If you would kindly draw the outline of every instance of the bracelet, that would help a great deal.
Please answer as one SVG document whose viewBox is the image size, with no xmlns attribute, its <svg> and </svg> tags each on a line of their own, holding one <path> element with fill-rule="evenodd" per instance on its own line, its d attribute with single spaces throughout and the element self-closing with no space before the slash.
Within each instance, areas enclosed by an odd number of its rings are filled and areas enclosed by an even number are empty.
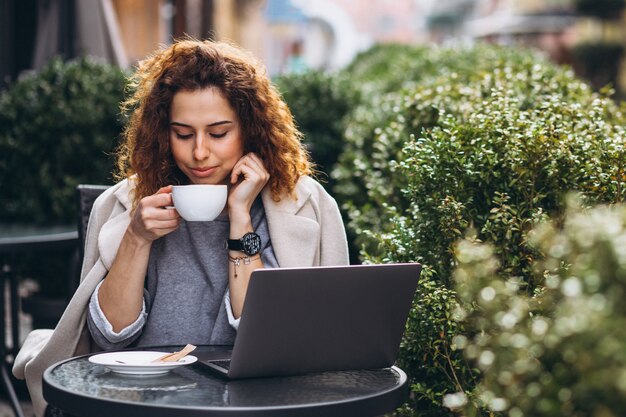
<svg viewBox="0 0 626 417">
<path fill-rule="evenodd" d="M 260 255 L 254 256 L 256 257 L 250 258 L 249 256 L 233 257 L 229 255 L 228 257 L 229 261 L 233 263 L 234 265 L 234 277 L 236 278 L 238 277 L 237 272 L 237 267 L 241 265 L 241 261 L 243 260 L 244 265 L 248 265 L 252 262 L 251 261 L 260 259 Z"/>
</svg>

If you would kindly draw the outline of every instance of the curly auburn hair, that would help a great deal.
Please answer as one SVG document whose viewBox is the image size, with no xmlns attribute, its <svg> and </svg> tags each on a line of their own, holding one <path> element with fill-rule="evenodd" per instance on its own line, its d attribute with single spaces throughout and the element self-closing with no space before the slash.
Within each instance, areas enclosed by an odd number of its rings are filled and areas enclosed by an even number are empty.
<svg viewBox="0 0 626 417">
<path fill-rule="evenodd" d="M 191 91 L 213 87 L 218 87 L 239 117 L 245 153 L 254 152 L 262 159 L 270 176 L 269 185 L 272 197 L 277 202 L 284 194 L 292 194 L 296 183 L 301 176 L 313 174 L 313 166 L 301 141 L 302 136 L 296 127 L 290 110 L 268 78 L 264 67 L 256 58 L 239 48 L 226 43 L 191 39 L 183 39 L 138 63 L 137 69 L 130 77 L 129 89 L 133 92 L 122 104 L 122 111 L 130 113 L 129 121 L 123 133 L 123 139 L 117 155 L 118 179 L 134 177 L 135 187 L 133 198 L 134 207 L 143 197 L 156 193 L 161 187 L 171 184 L 183 184 L 189 181 L 175 164 L 170 147 L 169 129 L 171 104 L 177 91 Z"/>
</svg>

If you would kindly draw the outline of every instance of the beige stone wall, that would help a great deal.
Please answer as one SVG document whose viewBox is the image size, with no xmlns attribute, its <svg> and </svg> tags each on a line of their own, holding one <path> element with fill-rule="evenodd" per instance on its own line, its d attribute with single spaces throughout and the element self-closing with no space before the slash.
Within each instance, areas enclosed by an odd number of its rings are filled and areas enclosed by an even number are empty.
<svg viewBox="0 0 626 417">
<path fill-rule="evenodd" d="M 216 36 L 219 40 L 230 41 L 237 43 L 239 43 L 239 38 L 237 17 L 236 8 L 236 0 L 214 0 L 214 16 L 213 21 Z"/>
<path fill-rule="evenodd" d="M 141 59 L 159 47 L 159 45 L 167 41 L 169 30 L 167 26 L 167 22 L 161 14 L 162 7 L 165 3 L 165 0 L 112 0 L 115 10 L 125 51 L 131 64 Z"/>
<path fill-rule="evenodd" d="M 263 16 L 263 9 L 265 5 L 265 0 L 214 0 L 214 21 L 215 33 L 218 40 L 230 41 L 235 43 L 252 52 L 259 57 L 263 57 L 265 50 L 264 42 L 268 30 L 267 25 Z"/>
<path fill-rule="evenodd" d="M 250 51 L 258 57 L 262 59 L 265 55 L 266 51 L 266 46 L 269 30 L 268 25 L 263 13 L 264 13 L 265 0 L 248 1 L 244 8 L 240 10 L 239 17 L 239 42 L 242 47 Z"/>
<path fill-rule="evenodd" d="M 171 16 L 172 11 L 169 0 L 111 0 L 114 7 L 124 48 L 130 62 L 133 63 L 145 57 L 164 43 L 169 43 L 171 39 Z M 265 0 L 212 0 L 213 10 L 212 26 L 215 38 L 236 43 L 249 50 L 262 59 L 265 53 L 268 28 L 263 15 Z M 203 1 L 209 0 L 187 0 L 178 3 L 186 7 L 184 33 L 200 38 L 206 38 L 210 33 L 202 33 L 203 19 L 201 15 Z"/>
</svg>

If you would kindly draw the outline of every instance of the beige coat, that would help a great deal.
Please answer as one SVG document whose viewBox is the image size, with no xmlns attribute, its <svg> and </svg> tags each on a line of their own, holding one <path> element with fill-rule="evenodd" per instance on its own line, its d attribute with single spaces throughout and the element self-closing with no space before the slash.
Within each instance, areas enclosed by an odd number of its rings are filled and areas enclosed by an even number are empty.
<svg viewBox="0 0 626 417">
<path fill-rule="evenodd" d="M 88 226 L 84 259 L 81 274 L 81 283 L 55 329 L 43 329 L 35 330 L 29 334 L 15 360 L 13 372 L 16 377 L 26 380 L 37 416 L 43 416 L 46 404 L 42 394 L 42 374 L 48 367 L 56 362 L 75 356 L 92 352 L 94 348 L 86 323 L 86 315 L 90 296 L 99 282 L 105 277 L 115 257 L 121 240 L 130 221 L 131 202 L 129 196 L 131 185 L 125 180 L 105 191 L 95 202 Z M 281 267 L 294 267 L 348 264 L 347 242 L 343 223 L 336 203 L 315 180 L 303 176 L 296 185 L 297 199 L 286 197 L 279 202 L 273 201 L 267 186 L 261 193 L 274 252 Z"/>
</svg>

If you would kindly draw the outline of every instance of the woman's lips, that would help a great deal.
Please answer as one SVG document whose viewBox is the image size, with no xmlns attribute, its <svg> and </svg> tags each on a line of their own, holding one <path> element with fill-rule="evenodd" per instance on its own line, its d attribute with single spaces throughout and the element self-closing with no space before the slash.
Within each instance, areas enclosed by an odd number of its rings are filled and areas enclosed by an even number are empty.
<svg viewBox="0 0 626 417">
<path fill-rule="evenodd" d="M 209 176 L 214 172 L 216 168 L 214 167 L 210 167 L 206 168 L 192 168 L 190 169 L 193 174 L 197 177 L 203 178 Z"/>
</svg>

